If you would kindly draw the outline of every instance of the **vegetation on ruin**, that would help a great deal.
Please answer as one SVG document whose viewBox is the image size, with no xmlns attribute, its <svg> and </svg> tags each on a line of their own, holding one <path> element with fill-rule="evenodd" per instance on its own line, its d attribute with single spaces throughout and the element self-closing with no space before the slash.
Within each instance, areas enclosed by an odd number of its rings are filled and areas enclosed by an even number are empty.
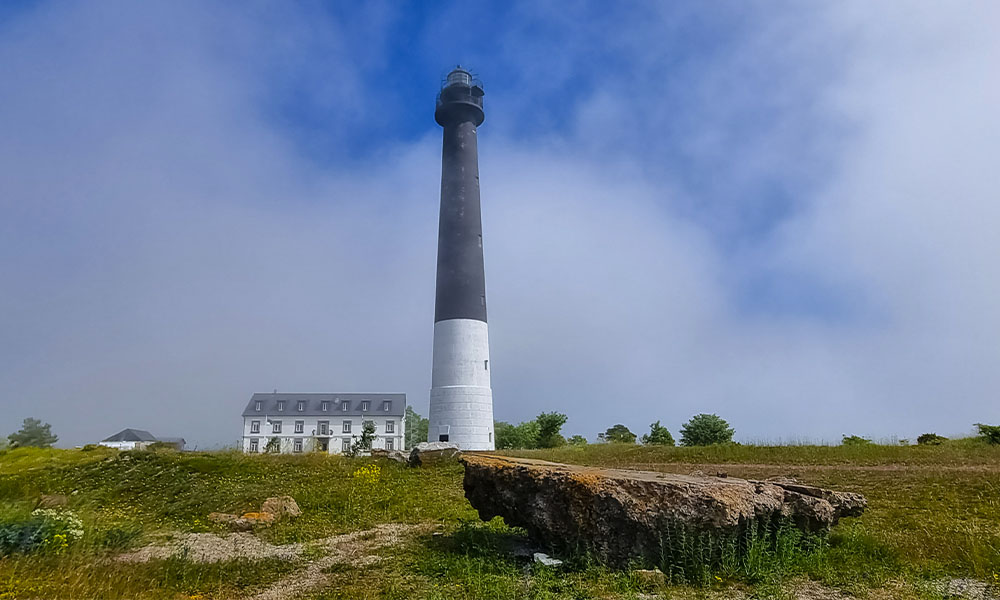
<svg viewBox="0 0 1000 600">
<path fill-rule="evenodd" d="M 1000 448 L 978 437 L 932 445 L 751 446 L 730 444 L 697 447 L 621 444 L 567 444 L 558 448 L 508 453 L 578 464 L 715 475 L 722 470 L 732 477 L 796 476 L 801 482 L 867 494 L 870 506 L 864 517 L 843 521 L 827 539 L 803 541 L 787 531 L 700 574 L 689 569 L 671 583 L 657 583 L 636 573 L 606 569 L 582 556 L 569 556 L 562 571 L 526 564 L 516 551 L 531 545 L 524 532 L 496 520 L 483 524 L 464 498 L 460 464 L 411 469 L 386 461 L 315 454 L 249 456 L 237 453 L 120 452 L 99 447 L 86 450 L 19 448 L 0 452 L 0 527 L 45 521 L 50 513 L 32 515 L 41 494 L 65 494 L 69 501 L 65 511 L 80 520 L 82 535 L 69 534 L 73 520 L 49 523 L 38 548 L 8 550 L 0 562 L 0 598 L 100 597 L 105 598 L 228 598 L 264 587 L 300 569 L 323 550 L 314 548 L 298 561 L 236 559 L 205 565 L 179 557 L 134 564 L 112 560 L 117 554 L 181 532 L 224 532 L 206 519 L 207 513 L 255 510 L 266 496 L 290 494 L 298 501 L 304 516 L 254 533 L 268 543 L 312 542 L 331 535 L 368 529 L 379 523 L 419 524 L 402 546 L 374 550 L 388 560 L 362 565 L 337 564 L 327 569 L 331 584 L 306 598 L 632 598 L 657 592 L 665 597 L 731 597 L 735 589 L 766 597 L 780 597 L 792 588 L 813 581 L 860 595 L 877 589 L 879 598 L 940 598 L 933 582 L 948 577 L 969 577 L 992 582 L 1000 571 Z M 689 557 L 719 546 L 720 541 L 691 539 L 677 542 Z"/>
</svg>

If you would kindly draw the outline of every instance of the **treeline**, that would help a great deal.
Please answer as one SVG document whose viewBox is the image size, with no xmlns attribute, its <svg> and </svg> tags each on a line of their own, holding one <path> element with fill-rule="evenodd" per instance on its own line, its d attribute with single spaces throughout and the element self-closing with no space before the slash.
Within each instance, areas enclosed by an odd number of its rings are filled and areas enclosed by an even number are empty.
<svg viewBox="0 0 1000 600">
<path fill-rule="evenodd" d="M 552 412 L 539 414 L 535 419 L 514 425 L 503 421 L 494 421 L 495 443 L 497 449 L 536 449 L 553 448 L 568 444 L 573 445 L 583 445 L 588 443 L 587 439 L 579 434 L 566 439 L 561 433 L 561 429 L 568 419 L 565 414 Z M 697 446 L 732 443 L 734 431 L 724 419 L 715 414 L 700 414 L 693 417 L 680 428 L 682 446 Z M 596 436 L 599 443 L 637 444 L 637 435 L 622 424 L 615 424 Z M 675 446 L 675 440 L 667 428 L 658 420 L 650 425 L 650 431 L 639 439 L 643 445 Z"/>
</svg>

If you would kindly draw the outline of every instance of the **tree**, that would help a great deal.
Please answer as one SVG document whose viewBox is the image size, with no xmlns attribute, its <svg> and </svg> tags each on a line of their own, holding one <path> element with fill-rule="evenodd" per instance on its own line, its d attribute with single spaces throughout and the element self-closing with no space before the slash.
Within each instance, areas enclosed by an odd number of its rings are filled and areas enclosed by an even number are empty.
<svg viewBox="0 0 1000 600">
<path fill-rule="evenodd" d="M 373 421 L 364 421 L 362 425 L 362 431 L 361 436 L 353 436 L 354 440 L 348 452 L 349 455 L 353 457 L 357 456 L 362 452 L 371 450 L 373 443 L 377 437 L 375 434 L 376 427 Z"/>
<path fill-rule="evenodd" d="M 497 449 L 533 449 L 538 447 L 540 429 L 537 420 L 533 420 L 514 425 L 501 421 L 495 421 L 494 425 L 495 445 Z"/>
<path fill-rule="evenodd" d="M 570 445 L 579 446 L 588 445 L 588 440 L 584 436 L 580 435 L 574 435 L 567 440 Z"/>
<path fill-rule="evenodd" d="M 977 423 L 978 432 L 980 437 L 991 445 L 1000 445 L 1000 426 Z"/>
<path fill-rule="evenodd" d="M 604 437 L 608 442 L 623 443 L 634 444 L 636 440 L 636 434 L 632 433 L 624 424 L 617 424 L 605 430 Z"/>
<path fill-rule="evenodd" d="M 279 453 L 281 449 L 281 441 L 279 437 L 275 436 L 270 438 L 265 446 L 264 451 L 266 453 Z"/>
<path fill-rule="evenodd" d="M 411 406 L 406 406 L 404 419 L 405 423 L 405 449 L 410 449 L 419 443 L 428 441 L 428 431 L 429 423 L 428 419 L 420 416 Z"/>
<path fill-rule="evenodd" d="M 675 446 L 675 441 L 666 427 L 662 427 L 659 420 L 650 425 L 650 433 L 642 436 L 641 442 L 645 445 L 654 445 Z"/>
<path fill-rule="evenodd" d="M 735 432 L 724 419 L 714 414 L 697 414 L 681 427 L 681 444 L 685 446 L 701 446 L 730 443 Z"/>
<path fill-rule="evenodd" d="M 51 425 L 47 423 L 43 424 L 40 420 L 28 417 L 24 419 L 22 427 L 19 431 L 8 436 L 9 443 L 13 447 L 26 446 L 44 448 L 52 446 L 59 438 L 51 432 Z"/>
<path fill-rule="evenodd" d="M 559 413 L 553 412 L 551 413 L 541 413 L 535 420 L 538 426 L 538 435 L 536 445 L 539 448 L 554 448 L 565 444 L 565 439 L 560 432 L 561 428 L 568 419 L 567 415 Z"/>
</svg>

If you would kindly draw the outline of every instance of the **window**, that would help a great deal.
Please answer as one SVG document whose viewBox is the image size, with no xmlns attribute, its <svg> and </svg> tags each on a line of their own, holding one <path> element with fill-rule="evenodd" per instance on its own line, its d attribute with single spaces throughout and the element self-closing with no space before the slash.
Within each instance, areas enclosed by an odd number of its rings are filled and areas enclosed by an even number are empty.
<svg viewBox="0 0 1000 600">
<path fill-rule="evenodd" d="M 369 410 L 370 402 L 368 401 L 362 401 L 361 404 L 361 410 L 363 411 L 367 411 Z"/>
<path fill-rule="evenodd" d="M 277 409 L 279 412 L 283 412 L 284 410 L 285 401 L 278 401 L 277 404 Z"/>
<path fill-rule="evenodd" d="M 304 421 L 295 421 L 294 426 L 294 433 L 303 433 L 304 429 Z"/>
<path fill-rule="evenodd" d="M 391 401 L 387 400 L 383 401 L 382 408 L 383 406 L 383 411 L 387 411 L 386 412 L 391 410 Z"/>
<path fill-rule="evenodd" d="M 349 402 L 347 401 L 342 401 L 341 404 L 341 411 L 345 411 L 349 410 Z"/>
<path fill-rule="evenodd" d="M 487 370 L 488 370 L 488 359 L 486 360 L 484 360 L 484 369 Z"/>
<path fill-rule="evenodd" d="M 300 438 L 296 438 L 294 441 L 293 447 L 293 451 L 297 453 L 301 453 L 303 449 L 303 440 Z"/>
<path fill-rule="evenodd" d="M 342 433 L 351 433 L 351 424 L 352 422 L 348 420 L 343 421 Z"/>
<path fill-rule="evenodd" d="M 255 421 L 251 421 L 250 433 L 259 433 L 260 431 L 260 421 L 258 420 L 253 420 Z"/>
<path fill-rule="evenodd" d="M 342 451 L 346 453 L 350 451 L 351 447 L 351 439 L 349 438 L 343 438 L 342 443 Z"/>
<path fill-rule="evenodd" d="M 394 444 L 392 439 L 386 439 L 385 442 L 385 449 L 390 451 L 395 449 L 394 448 Z"/>
<path fill-rule="evenodd" d="M 255 411 L 260 412 L 262 408 L 262 402 L 260 401 L 256 401 L 255 404 Z"/>
<path fill-rule="evenodd" d="M 301 400 L 297 402 L 297 409 L 299 412 L 303 412 L 305 410 L 306 402 Z"/>
<path fill-rule="evenodd" d="M 254 438 L 250 440 L 249 445 L 249 452 L 254 453 L 258 453 L 259 443 L 258 439 Z"/>
<path fill-rule="evenodd" d="M 319 435 L 329 435 L 329 421 L 319 421 L 318 424 Z"/>
<path fill-rule="evenodd" d="M 324 401 L 322 402 L 321 403 L 321 410 L 325 412 L 329 410 L 330 401 Z"/>
<path fill-rule="evenodd" d="M 281 433 L 281 425 L 282 425 L 281 421 L 272 421 L 272 433 Z"/>
<path fill-rule="evenodd" d="M 395 424 L 393 420 L 387 420 L 385 426 L 385 433 L 389 434 L 390 433 L 395 433 L 394 429 L 396 428 L 394 426 Z"/>
</svg>

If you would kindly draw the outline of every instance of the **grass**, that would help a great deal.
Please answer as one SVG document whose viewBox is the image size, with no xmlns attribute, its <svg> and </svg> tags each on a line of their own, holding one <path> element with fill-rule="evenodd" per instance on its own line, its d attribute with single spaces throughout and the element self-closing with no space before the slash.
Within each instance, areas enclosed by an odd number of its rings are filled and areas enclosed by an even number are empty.
<svg viewBox="0 0 1000 600">
<path fill-rule="evenodd" d="M 802 539 L 792 530 L 745 540 L 744 552 L 726 554 L 721 540 L 688 540 L 688 557 L 719 547 L 715 568 L 699 570 L 694 562 L 682 572 L 663 564 L 670 581 L 658 582 L 629 571 L 611 570 L 581 556 L 568 557 L 567 568 L 557 571 L 525 563 L 514 550 L 531 545 L 524 532 L 497 520 L 482 524 L 463 496 L 460 465 L 410 469 L 382 460 L 374 476 L 370 460 L 318 455 L 248 456 L 235 452 L 197 453 L 17 449 L 0 453 L 0 522 L 26 517 L 40 494 L 64 494 L 85 525 L 85 537 L 64 552 L 0 557 L 0 598 L 106 597 L 111 598 L 227 598 L 259 588 L 326 554 L 311 541 L 388 522 L 424 524 L 403 546 L 379 550 L 388 560 L 360 567 L 335 564 L 327 570 L 331 585 L 311 596 L 316 599 L 469 598 L 635 598 L 644 593 L 668 597 L 730 597 L 739 589 L 760 598 L 782 597 L 795 582 L 813 580 L 860 595 L 879 589 L 880 597 L 933 598 L 922 583 L 945 576 L 993 580 L 1000 569 L 1000 448 L 968 440 L 935 446 L 768 447 L 650 448 L 611 444 L 512 453 L 538 458 L 598 466 L 629 467 L 684 473 L 696 470 L 742 477 L 793 476 L 804 482 L 867 494 L 870 508 L 862 518 L 846 520 L 825 539 Z M 115 554 L 172 532 L 222 532 L 206 520 L 207 513 L 255 511 L 266 497 L 285 494 L 296 497 L 304 516 L 257 533 L 271 543 L 306 542 L 305 557 L 297 562 L 238 560 L 202 565 L 178 557 L 136 565 L 112 560 Z"/>
</svg>

